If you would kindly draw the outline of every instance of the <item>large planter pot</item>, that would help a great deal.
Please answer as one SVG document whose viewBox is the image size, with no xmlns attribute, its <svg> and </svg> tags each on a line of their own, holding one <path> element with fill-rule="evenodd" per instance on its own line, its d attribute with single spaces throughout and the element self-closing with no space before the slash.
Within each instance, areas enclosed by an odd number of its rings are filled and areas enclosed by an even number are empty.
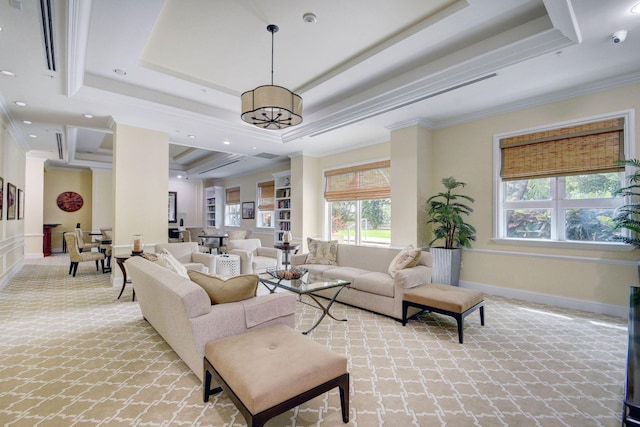
<svg viewBox="0 0 640 427">
<path fill-rule="evenodd" d="M 461 257 L 462 249 L 458 248 L 454 249 L 448 249 L 440 247 L 431 247 L 430 251 L 434 259 L 434 263 L 432 273 L 432 283 L 437 283 L 458 286 L 461 266 Z"/>
</svg>

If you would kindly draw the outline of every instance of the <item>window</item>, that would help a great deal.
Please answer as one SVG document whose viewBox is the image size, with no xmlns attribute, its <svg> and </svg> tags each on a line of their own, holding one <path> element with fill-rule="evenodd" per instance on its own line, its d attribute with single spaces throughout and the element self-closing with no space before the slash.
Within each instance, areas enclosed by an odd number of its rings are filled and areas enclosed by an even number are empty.
<svg viewBox="0 0 640 427">
<path fill-rule="evenodd" d="M 225 226 L 241 226 L 241 218 L 240 187 L 235 187 L 233 188 L 229 188 L 225 190 Z"/>
<path fill-rule="evenodd" d="M 497 237 L 504 239 L 522 239 L 540 241 L 584 243 L 588 242 L 611 243 L 614 232 L 612 219 L 616 209 L 624 203 L 623 197 L 612 197 L 613 192 L 625 183 L 624 167 L 617 162 L 625 157 L 624 117 L 616 117 L 597 121 L 502 138 L 498 140 L 500 173 L 497 177 L 498 191 Z"/>
<path fill-rule="evenodd" d="M 269 181 L 267 182 L 262 182 L 258 183 L 257 190 L 258 207 L 256 219 L 257 223 L 257 227 L 273 228 L 274 195 L 274 187 L 275 189 L 274 181 Z"/>
<path fill-rule="evenodd" d="M 391 235 L 390 161 L 385 161 L 334 170 L 325 172 L 325 198 L 327 205 L 331 238 L 347 244 L 390 246 Z"/>
</svg>

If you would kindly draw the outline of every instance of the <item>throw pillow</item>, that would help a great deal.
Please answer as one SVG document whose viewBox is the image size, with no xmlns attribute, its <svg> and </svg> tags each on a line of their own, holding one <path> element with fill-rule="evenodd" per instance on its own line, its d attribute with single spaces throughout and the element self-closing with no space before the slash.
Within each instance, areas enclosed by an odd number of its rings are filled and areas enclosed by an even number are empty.
<svg viewBox="0 0 640 427">
<path fill-rule="evenodd" d="M 189 279 L 186 267 L 173 256 L 170 252 L 163 248 L 159 254 L 160 259 L 161 258 L 168 268 L 172 270 L 181 276 Z"/>
<path fill-rule="evenodd" d="M 192 270 L 188 270 L 188 275 L 191 280 L 203 288 L 209 296 L 212 304 L 220 304 L 240 301 L 255 297 L 257 293 L 257 288 L 259 280 L 257 275 L 253 274 L 247 274 L 229 277 L 225 279 L 218 276 L 207 274 Z"/>
<path fill-rule="evenodd" d="M 307 257 L 306 263 L 311 264 L 337 265 L 337 248 L 338 242 L 337 240 L 329 241 L 324 241 L 308 238 L 307 241 L 309 253 Z"/>
<path fill-rule="evenodd" d="M 396 273 L 400 270 L 413 267 L 417 265 L 420 259 L 421 255 L 421 250 L 413 248 L 413 245 L 409 245 L 398 253 L 391 262 L 389 266 L 388 272 L 391 277 L 395 277 Z"/>
</svg>

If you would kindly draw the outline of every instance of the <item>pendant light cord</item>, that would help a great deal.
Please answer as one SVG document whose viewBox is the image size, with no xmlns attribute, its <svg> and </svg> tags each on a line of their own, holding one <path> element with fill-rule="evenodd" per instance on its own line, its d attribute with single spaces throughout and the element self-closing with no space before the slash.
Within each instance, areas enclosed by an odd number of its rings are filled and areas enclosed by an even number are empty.
<svg viewBox="0 0 640 427">
<path fill-rule="evenodd" d="M 273 87 L 274 78 L 273 80 L 274 70 L 274 65 L 273 67 L 274 59 L 274 37 L 275 31 L 271 31 L 272 37 L 272 42 L 271 61 L 271 84 Z"/>
</svg>

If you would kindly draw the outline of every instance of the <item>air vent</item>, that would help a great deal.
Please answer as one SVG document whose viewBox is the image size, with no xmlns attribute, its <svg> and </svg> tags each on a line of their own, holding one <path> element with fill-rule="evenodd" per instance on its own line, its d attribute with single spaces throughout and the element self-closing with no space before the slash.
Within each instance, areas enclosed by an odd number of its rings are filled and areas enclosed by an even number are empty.
<svg viewBox="0 0 640 427">
<path fill-rule="evenodd" d="M 62 138 L 62 134 L 58 132 L 56 134 L 56 138 L 58 151 L 58 155 L 60 160 L 63 160 L 63 153 Z"/>
<path fill-rule="evenodd" d="M 313 137 L 341 128 L 370 118 L 402 108 L 410 105 L 419 102 L 465 87 L 497 76 L 497 73 L 493 73 L 455 85 L 443 89 L 408 101 L 401 104 L 395 105 L 390 107 L 365 116 L 359 117 L 358 118 L 323 130 L 312 134 L 309 136 Z"/>
<path fill-rule="evenodd" d="M 54 40 L 53 33 L 54 35 L 53 24 L 53 11 L 51 5 L 51 0 L 40 0 L 43 40 L 47 66 L 50 71 L 57 71 L 55 56 Z"/>
<path fill-rule="evenodd" d="M 272 159 L 274 159 L 281 156 L 270 153 L 261 153 L 254 156 L 253 157 L 271 160 Z"/>
<path fill-rule="evenodd" d="M 230 162 L 229 162 L 209 169 L 201 172 L 198 173 L 200 174 L 204 174 L 227 166 L 235 163 L 239 162 L 239 160 L 235 160 Z"/>
</svg>

